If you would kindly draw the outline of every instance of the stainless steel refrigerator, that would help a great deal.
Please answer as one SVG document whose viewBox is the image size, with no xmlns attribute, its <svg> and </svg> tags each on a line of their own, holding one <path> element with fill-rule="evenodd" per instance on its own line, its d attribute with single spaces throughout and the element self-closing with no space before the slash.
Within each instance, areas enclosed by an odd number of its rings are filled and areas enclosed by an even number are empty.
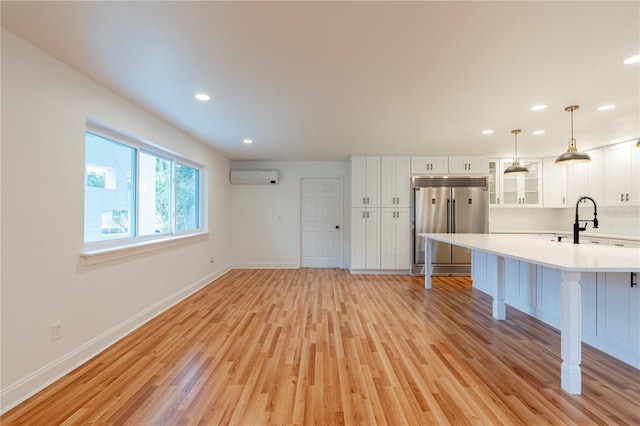
<svg viewBox="0 0 640 426">
<path fill-rule="evenodd" d="M 413 176 L 412 181 L 412 264 L 412 275 L 424 275 L 425 256 L 424 247 L 424 238 L 418 236 L 419 233 L 488 233 L 488 177 L 445 177 Z M 439 242 L 433 242 L 432 275 L 470 275 L 471 250 Z"/>
</svg>

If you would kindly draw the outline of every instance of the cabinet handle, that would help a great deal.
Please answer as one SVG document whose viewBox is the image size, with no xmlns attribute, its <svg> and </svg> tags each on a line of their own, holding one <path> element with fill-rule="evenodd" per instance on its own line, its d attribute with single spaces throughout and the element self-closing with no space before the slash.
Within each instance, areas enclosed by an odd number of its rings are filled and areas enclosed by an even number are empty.
<svg viewBox="0 0 640 426">
<path fill-rule="evenodd" d="M 562 203 L 564 206 L 565 202 L 565 197 L 563 197 L 562 199 Z"/>
<path fill-rule="evenodd" d="M 366 197 L 366 204 L 369 204 L 370 200 L 369 202 L 369 197 Z"/>
<path fill-rule="evenodd" d="M 468 170 L 471 171 L 471 163 L 468 163 Z"/>
<path fill-rule="evenodd" d="M 629 201 L 629 195 L 630 194 L 626 193 L 626 201 Z"/>
<path fill-rule="evenodd" d="M 500 204 L 500 197 L 496 197 L 496 204 Z"/>
<path fill-rule="evenodd" d="M 621 193 L 621 201 L 624 201 L 624 194 Z"/>
<path fill-rule="evenodd" d="M 636 273 L 631 272 L 630 275 L 630 287 L 634 288 L 637 284 L 634 280 L 635 276 L 636 278 Z"/>
<path fill-rule="evenodd" d="M 366 197 L 363 197 L 363 199 L 362 204 L 366 204 Z"/>
<path fill-rule="evenodd" d="M 362 217 L 365 218 L 366 218 L 366 212 L 363 211 L 363 213 Z"/>
</svg>

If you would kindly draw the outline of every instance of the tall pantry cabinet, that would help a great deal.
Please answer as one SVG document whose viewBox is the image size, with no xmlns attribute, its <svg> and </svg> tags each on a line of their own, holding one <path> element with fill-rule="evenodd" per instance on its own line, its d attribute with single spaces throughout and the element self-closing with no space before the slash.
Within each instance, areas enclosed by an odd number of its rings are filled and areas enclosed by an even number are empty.
<svg viewBox="0 0 640 426">
<path fill-rule="evenodd" d="M 351 270 L 409 269 L 410 223 L 409 213 L 410 199 L 410 157 L 352 157 L 351 165 L 352 177 Z"/>
</svg>

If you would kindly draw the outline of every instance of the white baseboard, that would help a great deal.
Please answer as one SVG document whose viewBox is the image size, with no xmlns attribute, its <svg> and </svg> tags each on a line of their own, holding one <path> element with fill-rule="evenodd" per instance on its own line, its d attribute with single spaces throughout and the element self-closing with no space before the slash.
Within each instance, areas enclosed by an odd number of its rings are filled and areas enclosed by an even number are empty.
<svg viewBox="0 0 640 426">
<path fill-rule="evenodd" d="M 155 317 L 229 272 L 232 268 L 228 266 L 213 272 L 151 306 L 56 360 L 0 391 L 0 415 L 4 413 L 64 376 L 123 338 Z"/>
<path fill-rule="evenodd" d="M 233 269 L 299 269 L 300 265 L 296 263 L 284 262 L 242 262 L 238 263 L 233 263 Z"/>
<path fill-rule="evenodd" d="M 349 272 L 353 275 L 410 275 L 410 271 L 405 269 L 397 270 L 368 270 L 350 269 Z"/>
</svg>

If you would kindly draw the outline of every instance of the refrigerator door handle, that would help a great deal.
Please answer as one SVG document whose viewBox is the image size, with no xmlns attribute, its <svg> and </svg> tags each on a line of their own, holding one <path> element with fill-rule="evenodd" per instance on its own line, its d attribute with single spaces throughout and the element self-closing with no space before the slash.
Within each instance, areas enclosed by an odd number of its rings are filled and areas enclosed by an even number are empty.
<svg viewBox="0 0 640 426">
<path fill-rule="evenodd" d="M 451 209 L 451 200 L 449 199 L 447 199 L 447 214 L 446 212 L 447 225 L 446 230 L 447 228 L 447 233 L 451 233 L 452 232 L 451 227 L 451 219 L 450 215 Z"/>
<path fill-rule="evenodd" d="M 451 227 L 452 229 L 451 233 L 456 233 L 456 215 L 455 217 L 456 211 L 456 201 L 454 198 L 452 202 L 451 216 L 452 220 L 451 218 L 452 225 Z"/>
</svg>

